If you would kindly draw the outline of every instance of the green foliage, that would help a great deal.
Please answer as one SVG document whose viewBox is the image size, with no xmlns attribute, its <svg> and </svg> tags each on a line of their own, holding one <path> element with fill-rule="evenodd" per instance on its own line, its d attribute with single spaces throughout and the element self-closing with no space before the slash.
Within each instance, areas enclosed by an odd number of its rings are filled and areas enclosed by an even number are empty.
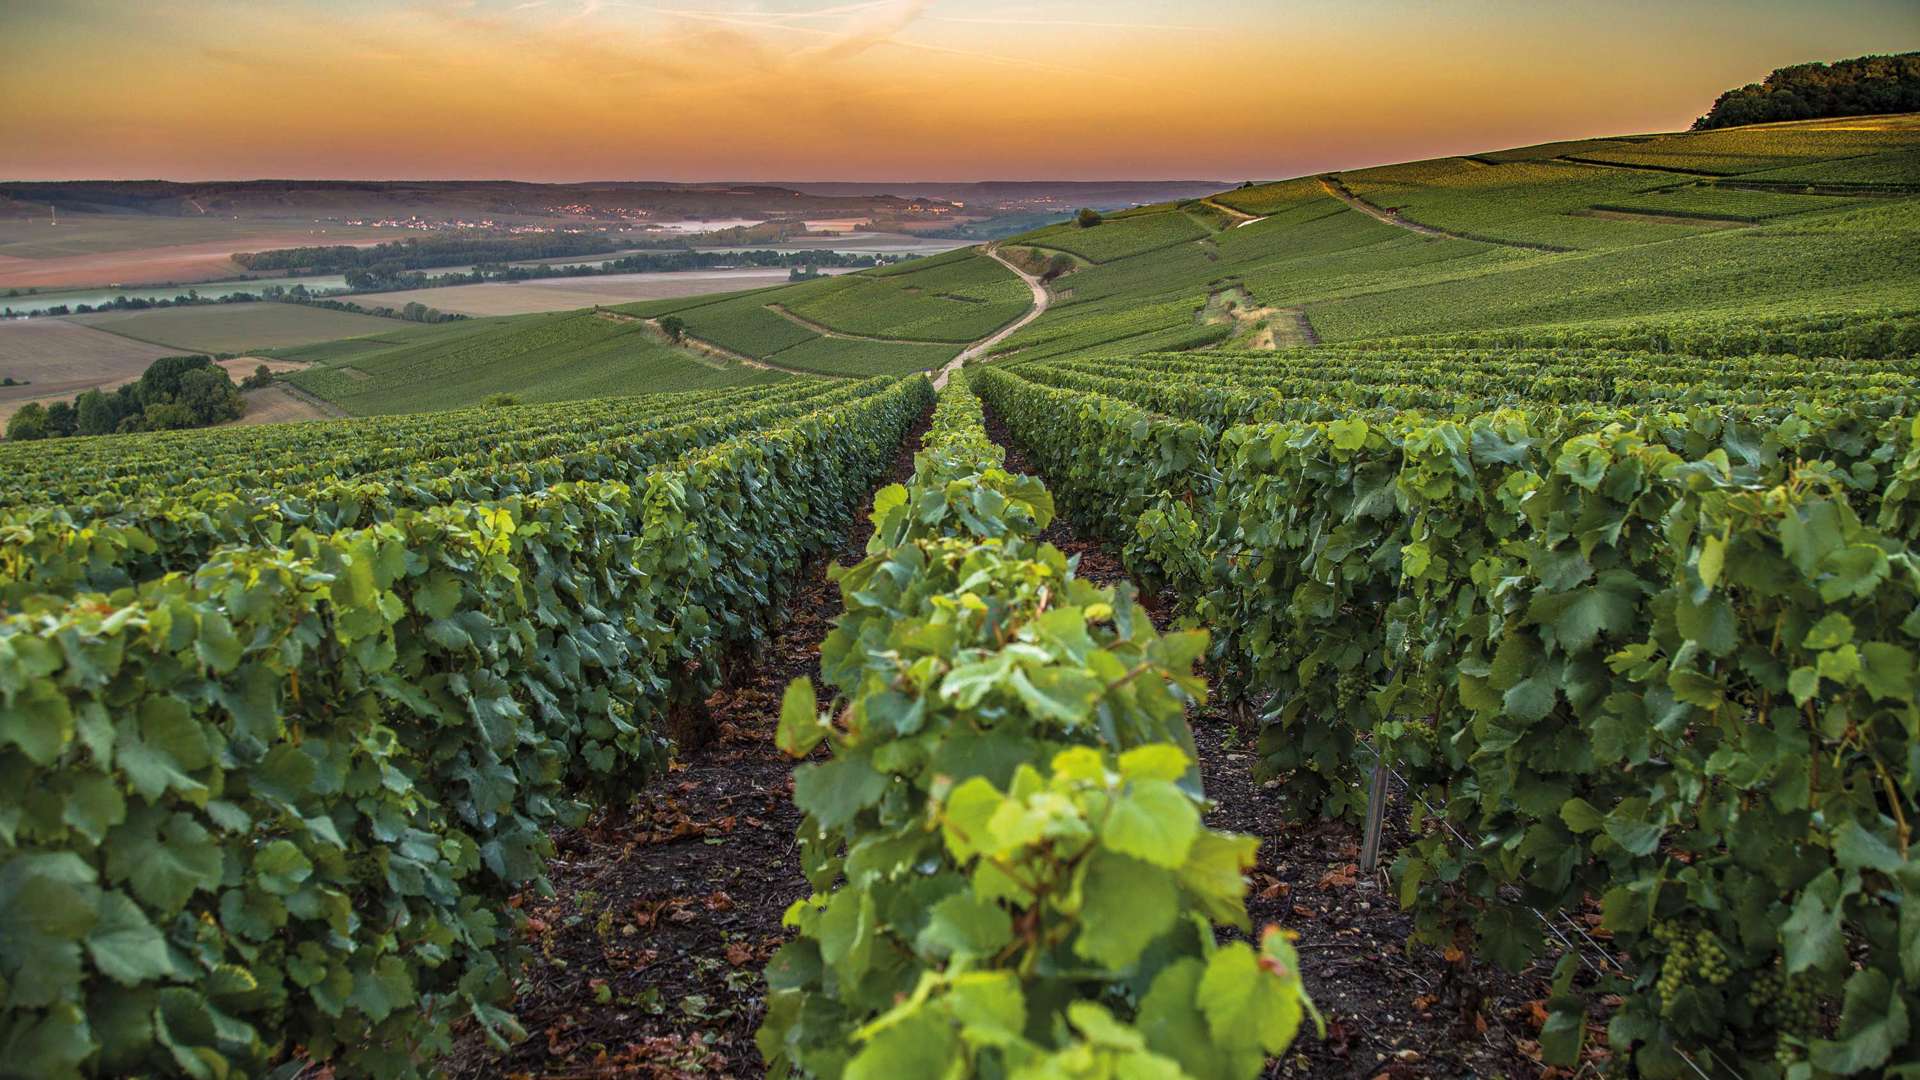
<svg viewBox="0 0 1920 1080">
<path fill-rule="evenodd" d="M 776 1074 L 861 1077 L 1131 1074 L 1249 1078 L 1291 1042 L 1309 1009 L 1286 934 L 1270 929 L 1259 946 L 1215 943 L 1213 923 L 1246 928 L 1243 877 L 1257 842 L 1204 828 L 1185 705 L 1205 693 L 1191 666 L 1206 645 L 1203 633 L 1158 634 L 1125 587 L 1104 590 L 1077 578 L 1061 552 L 1032 538 L 1052 519 L 1052 501 L 1037 480 L 1005 473 L 963 375 L 944 391 L 910 485 L 885 488 L 875 499 L 869 557 L 839 578 L 846 610 L 822 647 L 822 671 L 838 693 L 827 722 L 807 681 L 798 679 L 783 702 L 779 743 L 798 756 L 825 742 L 832 756 L 800 767 L 794 780 L 804 864 L 816 893 L 790 907 L 786 923 L 800 932 L 769 965 L 769 1013 L 758 1039 Z"/>
<path fill-rule="evenodd" d="M 1708 112 L 1693 123 L 1695 131 L 1740 125 L 1828 117 L 1920 111 L 1920 52 L 1886 56 L 1866 56 L 1832 63 L 1806 63 L 1774 69 L 1762 82 L 1721 93 Z"/>
<path fill-rule="evenodd" d="M 6 439 L 11 442 L 24 442 L 42 440 L 56 435 L 49 425 L 47 410 L 44 405 L 37 402 L 30 402 L 20 407 L 9 419 L 6 428 Z"/>
<path fill-rule="evenodd" d="M 1128 440 L 1174 437 L 1188 422 L 1140 412 L 1133 429 L 1058 435 L 1104 406 L 1096 393 L 1043 386 L 1047 363 L 990 372 L 979 384 L 1073 508 L 1127 541 L 1130 561 L 1166 568 L 1191 617 L 1216 631 L 1215 660 L 1232 680 L 1274 701 L 1261 753 L 1291 799 L 1326 814 L 1357 815 L 1360 770 L 1381 754 L 1448 819 L 1403 850 L 1395 871 L 1423 935 L 1438 943 L 1474 939 L 1488 957 L 1517 966 L 1544 946 L 1534 911 L 1579 913 L 1589 897 L 1602 898 L 1606 930 L 1639 972 L 1601 985 L 1625 998 L 1612 1020 L 1612 1050 L 1648 1077 L 1685 1075 L 1675 1044 L 1768 1076 L 1786 1061 L 1810 1076 L 1868 1074 L 1912 1057 L 1920 984 L 1907 917 L 1920 887 L 1909 854 L 1920 775 L 1915 738 L 1920 582 L 1913 555 L 1920 462 L 1911 375 L 1822 386 L 1834 371 L 1790 359 L 1778 361 L 1784 398 L 1750 405 L 1670 405 L 1663 396 L 1607 407 L 1544 405 L 1452 417 L 1344 407 L 1340 381 L 1325 382 L 1322 417 L 1224 427 L 1209 460 L 1158 476 L 1161 493 L 1124 503 L 1117 523 L 1098 512 L 1112 500 L 1089 465 Z M 1499 373 L 1459 358 L 1418 378 L 1433 390 Z M 1778 1008 L 1745 992 L 1775 977 L 1802 1027 L 1782 1042 Z M 1578 1033 L 1585 1004 L 1561 987 L 1559 1028 Z M 1110 380 L 1165 383 L 1163 358 Z M 1733 367 L 1747 381 L 1776 361 L 1748 358 Z M 1566 1062 L 1579 1050 L 1577 1034 L 1548 1048 Z M 1532 392 L 1547 397 L 1580 386 L 1541 381 Z"/>
<path fill-rule="evenodd" d="M 650 468 L 728 438 L 879 392 L 884 383 L 820 384 L 754 392 L 620 402 L 597 418 L 578 408 L 513 407 L 440 417 L 412 432 L 413 443 L 387 443 L 388 424 L 355 422 L 340 425 L 342 435 L 372 434 L 374 441 L 333 447 L 346 451 L 330 458 L 303 441 L 288 452 L 311 454 L 279 478 L 265 470 L 237 476 L 216 461 L 194 463 L 192 476 L 145 477 L 136 462 L 115 461 L 136 470 L 128 499 L 57 506 L 29 505 L 4 512 L 8 528 L 0 537 L 0 597 L 17 600 L 36 593 L 69 593 L 77 589 L 112 590 L 175 571 L 189 572 L 225 544 L 280 543 L 295 530 L 337 531 L 389 520 L 398 512 L 538 493 L 563 482 L 638 481 Z M 314 436 L 313 425 L 270 429 L 269 436 Z M 544 416 L 559 428 L 543 436 L 537 424 Z M 235 450 L 260 449 L 258 441 L 238 440 Z M 336 470 L 353 474 L 350 480 L 331 480 Z M 181 456 L 165 442 L 156 449 Z"/>
<path fill-rule="evenodd" d="M 507 896 L 542 880 L 551 827 L 579 821 L 590 802 L 624 800 L 664 763 L 668 728 L 697 734 L 697 705 L 763 632 L 801 558 L 842 533 L 850 504 L 874 481 L 931 392 L 921 380 L 898 383 L 617 478 L 557 482 L 534 493 L 395 510 L 372 525 L 326 532 L 290 527 L 279 542 L 224 547 L 189 574 L 171 574 L 110 594 L 31 598 L 0 622 L 0 774 L 12 780 L 0 814 L 0 975 L 14 1069 L 37 1075 L 260 1072 L 293 1049 L 352 1074 L 414 1076 L 450 1044 L 450 1025 L 469 1017 L 497 1045 L 519 1033 L 504 1007 L 515 961 Z"/>
</svg>

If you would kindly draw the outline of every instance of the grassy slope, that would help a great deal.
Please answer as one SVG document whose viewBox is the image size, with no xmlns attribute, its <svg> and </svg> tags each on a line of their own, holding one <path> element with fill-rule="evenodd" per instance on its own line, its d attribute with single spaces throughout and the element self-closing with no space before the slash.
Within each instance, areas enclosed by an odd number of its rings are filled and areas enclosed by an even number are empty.
<svg viewBox="0 0 1920 1080">
<path fill-rule="evenodd" d="M 851 376 L 902 374 L 933 368 L 952 358 L 966 344 L 987 336 L 1028 310 L 1031 294 L 1018 278 L 995 261 L 967 248 L 951 253 L 874 270 L 742 293 L 652 301 L 620 306 L 614 310 L 651 319 L 671 313 L 684 321 L 691 335 L 737 353 L 796 370 Z M 804 323 L 827 328 L 825 336 Z M 777 307 L 798 318 L 782 316 Z"/>
<path fill-rule="evenodd" d="M 162 345 L 188 352 L 233 353 L 311 344 L 341 338 L 384 333 L 407 324 L 391 319 L 292 304 L 259 302 L 191 306 L 128 312 L 108 312 L 68 317 L 71 321 L 141 341 Z"/>
<path fill-rule="evenodd" d="M 1303 307 L 1323 340 L 1708 313 L 1784 314 L 1920 304 L 1920 278 L 1911 253 L 1920 249 L 1920 199 L 1903 193 L 1920 182 L 1920 117 L 1875 121 L 1817 122 L 1711 133 L 1562 143 L 1341 174 L 1351 191 L 1408 219 L 1479 239 L 1425 236 L 1370 217 L 1334 198 L 1311 176 L 1222 193 L 1215 201 L 1265 219 L 1183 241 L 1181 222 L 1208 224 L 1212 217 L 1165 205 L 1116 216 L 1076 237 L 1060 226 L 1024 235 L 1015 241 L 1057 247 L 1068 241 L 1105 259 L 1059 280 L 1055 306 L 1002 347 L 1028 356 L 1093 355 L 1203 346 L 1225 333 L 1195 320 L 1211 291 L 1242 284 L 1261 305 Z M 1713 186 L 1713 177 L 1569 163 L 1568 156 L 1685 166 L 1751 169 L 1735 180 L 1789 178 L 1794 186 L 1758 192 Z M 1808 194 L 1799 186 L 1826 180 L 1882 185 L 1870 199 Z M 1756 224 L 1683 220 L 1687 213 L 1749 218 Z M 1594 212 L 1597 205 L 1674 219 Z M 1573 250 L 1550 253 L 1509 244 L 1545 245 Z"/>
<path fill-rule="evenodd" d="M 1246 224 L 1198 201 L 1115 213 L 1090 230 L 1067 224 L 1035 230 L 1017 242 L 1077 254 L 1083 265 L 1055 284 L 1055 306 L 1001 347 L 1031 356 L 1118 354 L 1218 344 L 1230 330 L 1196 318 L 1213 292 L 1243 287 L 1257 305 L 1303 310 L 1323 340 L 1710 314 L 1787 314 L 1919 305 L 1920 190 L 1920 117 L 1776 125 L 1720 132 L 1573 141 L 1345 173 L 1340 181 L 1361 198 L 1457 236 L 1424 235 L 1361 213 L 1312 176 L 1223 192 L 1213 201 L 1260 219 Z M 667 346 L 641 325 L 574 313 L 400 329 L 286 352 L 330 366 L 295 380 L 355 413 L 468 405 L 500 390 L 534 400 L 727 384 L 778 376 L 707 363 Z M 860 274 L 738 293 L 648 301 L 615 309 L 645 319 L 673 313 L 699 338 L 785 368 L 842 376 L 903 373 L 932 368 L 1026 310 L 1024 285 L 978 252 L 962 251 Z"/>
<path fill-rule="evenodd" d="M 777 373 L 708 361 L 666 344 L 641 323 L 603 318 L 589 311 L 473 320 L 413 328 L 362 339 L 284 350 L 279 355 L 323 365 L 290 377 L 294 384 L 357 415 L 455 408 L 479 403 L 491 394 L 505 392 L 529 402 L 699 389 L 772 381 L 787 377 Z"/>
</svg>

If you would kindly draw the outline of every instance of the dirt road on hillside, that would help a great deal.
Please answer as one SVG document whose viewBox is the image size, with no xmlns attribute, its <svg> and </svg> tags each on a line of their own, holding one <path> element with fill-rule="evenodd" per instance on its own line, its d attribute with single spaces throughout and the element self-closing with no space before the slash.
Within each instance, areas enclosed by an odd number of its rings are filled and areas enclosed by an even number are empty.
<svg viewBox="0 0 1920 1080">
<path fill-rule="evenodd" d="M 1048 309 L 1051 297 L 1045 284 L 1039 277 L 1029 274 L 1002 257 L 995 247 L 985 247 L 982 251 L 1022 279 L 1032 291 L 1033 305 L 1029 311 L 992 334 L 968 347 L 941 368 L 934 380 L 935 389 L 944 388 L 950 373 L 971 360 L 981 357 L 989 350 L 1032 322 Z"/>
</svg>

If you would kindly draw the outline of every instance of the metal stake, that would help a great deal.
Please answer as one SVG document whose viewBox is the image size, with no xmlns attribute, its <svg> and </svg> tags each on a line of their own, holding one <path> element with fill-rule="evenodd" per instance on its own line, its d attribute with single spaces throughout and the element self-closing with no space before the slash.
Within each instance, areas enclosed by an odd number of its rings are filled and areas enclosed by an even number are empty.
<svg viewBox="0 0 1920 1080">
<path fill-rule="evenodd" d="M 1372 770 L 1361 860 L 1361 869 L 1364 874 L 1371 875 L 1377 867 L 1386 801 L 1388 770 L 1376 746 L 1376 762 Z"/>
</svg>

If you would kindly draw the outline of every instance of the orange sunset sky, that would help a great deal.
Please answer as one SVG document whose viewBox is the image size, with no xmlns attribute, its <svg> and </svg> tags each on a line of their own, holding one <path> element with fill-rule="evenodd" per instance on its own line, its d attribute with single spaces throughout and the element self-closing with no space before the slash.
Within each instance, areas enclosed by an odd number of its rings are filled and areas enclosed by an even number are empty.
<svg viewBox="0 0 1920 1080">
<path fill-rule="evenodd" d="M 1564 138 L 1685 127 L 1717 94 L 1782 64 L 1920 48 L 1920 4 L 1914 0 L 1526 3 L 1497 0 L 1221 0 L 1205 4 L 1127 0 L 1003 3 L 968 0 L 663 0 L 293 0 L 289 2 L 0 0 L 0 178 L 412 178 L 846 180 L 1271 177 Z"/>
</svg>

